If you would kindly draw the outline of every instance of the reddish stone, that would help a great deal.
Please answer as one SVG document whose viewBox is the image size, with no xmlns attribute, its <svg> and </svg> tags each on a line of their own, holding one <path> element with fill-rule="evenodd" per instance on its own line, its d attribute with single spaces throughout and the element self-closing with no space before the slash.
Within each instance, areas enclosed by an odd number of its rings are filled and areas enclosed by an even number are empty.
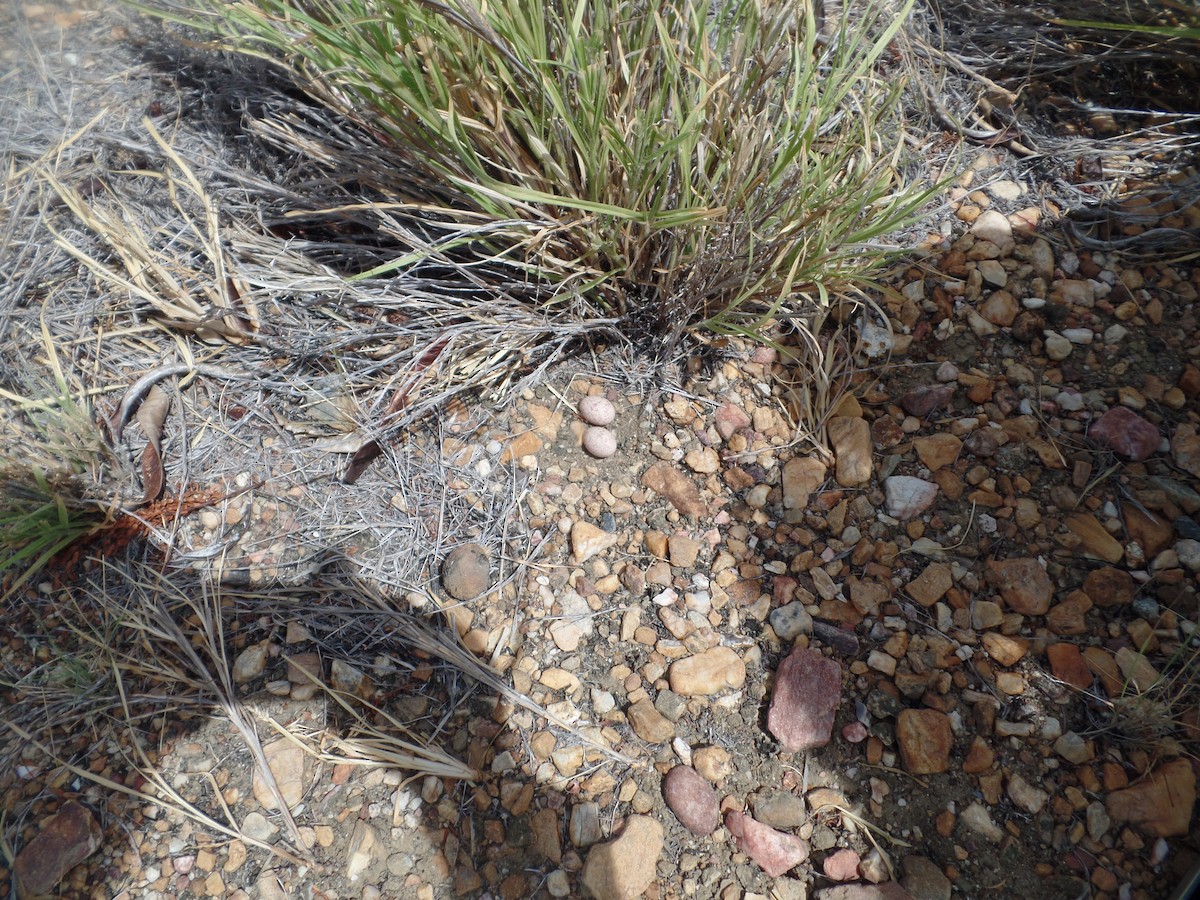
<svg viewBox="0 0 1200 900">
<path fill-rule="evenodd" d="M 1190 761 L 1184 757 L 1161 765 L 1148 776 L 1129 788 L 1111 792 L 1105 802 L 1106 810 L 1111 818 L 1118 822 L 1131 822 L 1148 834 L 1163 837 L 1188 835 L 1196 794 L 1196 777 Z"/>
<path fill-rule="evenodd" d="M 1118 406 L 1110 409 L 1094 422 L 1088 431 L 1088 437 L 1094 443 L 1112 450 L 1134 461 L 1143 461 L 1157 451 L 1160 441 L 1158 429 L 1150 422 L 1123 406 Z"/>
<path fill-rule="evenodd" d="M 668 772 L 663 781 L 663 793 L 668 806 L 683 825 L 695 835 L 708 835 L 720 825 L 720 814 L 718 800 L 712 785 L 693 769 L 687 766 L 677 765 Z"/>
<path fill-rule="evenodd" d="M 949 767 L 949 756 L 953 743 L 953 737 L 949 719 L 944 713 L 930 709 L 905 709 L 897 716 L 896 735 L 901 757 L 905 770 L 915 775 L 935 774 L 947 771 Z"/>
<path fill-rule="evenodd" d="M 1136 583 L 1128 572 L 1110 567 L 1104 567 L 1090 572 L 1085 579 L 1083 590 L 1097 607 L 1110 607 L 1130 604 L 1136 593 Z"/>
<path fill-rule="evenodd" d="M 1043 565 L 1035 559 L 1010 559 L 1006 560 L 988 560 L 987 565 L 988 580 L 998 589 L 1009 608 L 1022 615 L 1039 616 L 1044 614 L 1049 607 L 1053 594 L 1053 587 Z"/>
<path fill-rule="evenodd" d="M 853 849 L 844 848 L 836 851 L 825 858 L 822 862 L 822 870 L 825 876 L 832 881 L 841 882 L 855 880 L 858 876 L 858 868 L 860 861 L 860 856 Z"/>
<path fill-rule="evenodd" d="M 924 417 L 949 403 L 955 393 L 956 384 L 948 384 L 917 387 L 905 394 L 900 400 L 901 407 L 910 415 L 918 417 Z"/>
<path fill-rule="evenodd" d="M 18 896 L 33 897 L 52 893 L 69 871 L 89 856 L 101 845 L 102 832 L 92 813 L 85 807 L 74 801 L 68 801 L 17 854 L 13 864 L 13 871 L 18 887 Z"/>
<path fill-rule="evenodd" d="M 841 693 L 841 665 L 816 651 L 798 646 L 779 665 L 767 721 L 768 729 L 781 743 L 787 753 L 825 746 L 829 742 Z"/>
<path fill-rule="evenodd" d="M 1092 674 L 1077 645 L 1066 643 L 1056 643 L 1047 647 L 1046 653 L 1052 674 L 1062 682 L 1080 690 L 1089 690 L 1092 685 Z"/>
<path fill-rule="evenodd" d="M 725 817 L 725 823 L 739 849 L 751 857 L 769 877 L 778 877 L 803 862 L 808 857 L 809 849 L 808 844 L 797 836 L 779 831 L 761 823 L 741 811 L 728 811 Z"/>
</svg>

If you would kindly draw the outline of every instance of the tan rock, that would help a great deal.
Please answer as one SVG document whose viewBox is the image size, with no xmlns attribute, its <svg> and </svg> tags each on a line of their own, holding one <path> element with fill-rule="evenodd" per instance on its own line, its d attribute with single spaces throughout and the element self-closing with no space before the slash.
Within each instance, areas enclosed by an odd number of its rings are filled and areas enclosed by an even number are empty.
<svg viewBox="0 0 1200 900">
<path fill-rule="evenodd" d="M 633 900 L 643 894 L 657 879 L 657 866 L 663 843 L 663 828 L 657 821 L 646 816 L 634 815 L 628 818 L 620 835 L 611 841 L 594 846 L 589 853 L 581 875 L 582 884 L 598 900 Z"/>
<path fill-rule="evenodd" d="M 285 803 L 291 808 L 301 801 L 304 791 L 304 772 L 306 755 L 303 749 L 297 742 L 282 738 L 263 746 L 263 752 L 272 775 Z M 264 809 L 273 810 L 278 808 L 275 798 L 269 789 L 260 768 L 256 767 L 253 774 L 252 783 L 253 794 Z"/>
<path fill-rule="evenodd" d="M 952 463 L 959 457 L 963 443 L 959 438 L 949 434 L 936 434 L 931 436 L 915 438 L 913 442 L 914 447 L 922 463 L 933 472 Z"/>
<path fill-rule="evenodd" d="M 944 713 L 929 709 L 905 709 L 897 716 L 896 735 L 904 768 L 913 775 L 935 774 L 947 771 L 949 767 L 949 755 L 954 743 L 949 719 Z"/>
<path fill-rule="evenodd" d="M 826 429 L 836 458 L 835 478 L 841 486 L 850 487 L 862 485 L 870 479 L 873 467 L 870 429 L 868 424 L 864 419 L 839 416 L 830 418 Z"/>
<path fill-rule="evenodd" d="M 1124 548 L 1103 526 L 1095 516 L 1089 513 L 1082 513 L 1067 518 L 1065 523 L 1069 531 L 1080 539 L 1080 548 L 1089 555 L 1111 563 L 1119 562 L 1124 555 Z"/>
<path fill-rule="evenodd" d="M 944 596 L 953 584 L 951 569 L 949 565 L 935 562 L 929 565 L 914 579 L 906 586 L 906 590 L 911 598 L 925 607 L 930 607 Z"/>
<path fill-rule="evenodd" d="M 1176 464 L 1194 476 L 1200 479 L 1200 437 L 1195 426 L 1188 424 L 1178 426 L 1171 440 L 1171 453 Z"/>
<path fill-rule="evenodd" d="M 746 677 L 746 665 L 733 648 L 718 646 L 675 662 L 669 667 L 668 678 L 672 691 L 682 696 L 709 696 L 727 689 L 739 690 L 744 684 Z"/>
<path fill-rule="evenodd" d="M 605 551 L 617 543 L 619 539 L 619 534 L 605 531 L 586 521 L 575 521 L 571 528 L 570 537 L 573 555 L 576 562 L 580 563 L 592 558 Z"/>
<path fill-rule="evenodd" d="M 662 461 L 650 466 L 642 475 L 641 482 L 644 486 L 667 499 L 681 514 L 694 518 L 699 518 L 708 515 L 708 507 L 702 500 L 698 486 L 685 474 L 668 462 Z"/>
<path fill-rule="evenodd" d="M 966 757 L 963 762 L 963 771 L 968 774 L 981 774 L 990 770 L 994 762 L 994 753 L 983 736 L 976 735 L 973 739 Z"/>
<path fill-rule="evenodd" d="M 1142 548 L 1146 557 L 1150 560 L 1171 545 L 1174 539 L 1174 530 L 1170 522 L 1160 514 L 1156 517 L 1149 514 L 1135 504 L 1127 502 L 1121 505 L 1122 518 L 1131 539 Z"/>
<path fill-rule="evenodd" d="M 1048 628 L 1058 636 L 1075 636 L 1087 633 L 1085 614 L 1094 606 L 1091 599 L 1083 590 L 1073 592 L 1062 602 L 1051 608 L 1046 615 L 1046 623 Z"/>
<path fill-rule="evenodd" d="M 782 477 L 783 504 L 785 509 L 803 509 L 807 507 L 811 494 L 819 488 L 826 478 L 827 468 L 825 464 L 813 457 L 798 457 L 789 460 L 783 467 Z"/>
<path fill-rule="evenodd" d="M 683 568 L 690 568 L 694 566 L 702 546 L 700 542 L 685 535 L 677 534 L 671 536 L 668 541 L 669 557 L 672 566 Z"/>
<path fill-rule="evenodd" d="M 658 712 L 653 703 L 648 699 L 642 699 L 630 706 L 627 711 L 627 717 L 632 728 L 639 738 L 651 744 L 663 743 L 674 738 L 676 732 L 673 724 Z"/>
<path fill-rule="evenodd" d="M 1029 650 L 1029 641 L 1023 638 L 1008 636 L 994 632 L 987 632 L 982 637 L 982 642 L 990 657 L 999 664 L 1006 667 L 1010 667 L 1016 664 Z"/>
<path fill-rule="evenodd" d="M 1123 685 L 1123 677 L 1113 655 L 1108 651 L 1099 647 L 1087 647 L 1082 652 L 1083 658 L 1090 671 L 1101 680 L 1105 690 L 1110 697 L 1115 697 L 1120 695 Z"/>
<path fill-rule="evenodd" d="M 1184 757 L 1161 765 L 1142 780 L 1128 788 L 1114 791 L 1106 797 L 1105 806 L 1108 815 L 1115 821 L 1133 824 L 1149 835 L 1165 837 L 1188 835 L 1196 794 L 1196 778 L 1191 762 Z"/>
<path fill-rule="evenodd" d="M 512 437 L 502 450 L 500 459 L 504 463 L 510 463 L 529 455 L 533 455 L 541 451 L 543 444 L 542 439 L 535 433 L 531 431 L 526 431 Z"/>
</svg>

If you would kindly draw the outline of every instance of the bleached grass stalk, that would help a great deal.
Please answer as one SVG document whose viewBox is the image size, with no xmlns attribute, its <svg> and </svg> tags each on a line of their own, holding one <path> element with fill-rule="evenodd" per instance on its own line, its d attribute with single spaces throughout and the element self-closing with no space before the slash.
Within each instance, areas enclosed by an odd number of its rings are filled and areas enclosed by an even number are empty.
<svg viewBox="0 0 1200 900">
<path fill-rule="evenodd" d="M 438 2 L 431 0 L 256 0 L 239 3 L 164 0 L 134 6 L 215 35 L 237 51 L 280 61 L 318 100 L 362 125 L 405 164 L 387 183 L 392 199 L 441 236 L 360 274 L 366 278 L 419 268 L 436 255 L 484 261 L 540 288 L 531 296 L 547 312 L 622 318 L 632 327 L 671 341 L 689 327 L 753 334 L 771 318 L 795 319 L 813 305 L 869 284 L 884 254 L 880 239 L 914 220 L 934 189 L 903 183 L 899 107 L 902 68 L 890 57 L 912 2 L 855 4 L 855 17 L 821 24 L 808 2 L 673 0 Z"/>
</svg>

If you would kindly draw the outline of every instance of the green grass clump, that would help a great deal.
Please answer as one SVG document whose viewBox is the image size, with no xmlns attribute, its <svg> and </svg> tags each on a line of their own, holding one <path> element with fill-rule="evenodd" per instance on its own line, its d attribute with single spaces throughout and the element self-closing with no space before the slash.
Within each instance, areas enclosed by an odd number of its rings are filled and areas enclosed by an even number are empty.
<svg viewBox="0 0 1200 900">
<path fill-rule="evenodd" d="M 913 222 L 935 188 L 905 183 L 901 110 L 904 65 L 897 41 L 913 1 L 855 3 L 852 18 L 818 22 L 810 2 L 671 0 L 247 0 L 134 3 L 145 12 L 219 36 L 222 46 L 278 61 L 324 104 L 368 129 L 405 168 L 391 183 L 392 199 L 418 214 L 439 238 L 359 275 L 372 277 L 449 258 L 464 266 L 501 266 L 513 282 L 535 285 L 534 304 L 548 312 L 623 319 L 633 332 L 672 338 L 691 328 L 756 335 L 770 320 L 802 320 L 840 296 L 868 287 L 888 251 L 880 239 Z"/>
</svg>

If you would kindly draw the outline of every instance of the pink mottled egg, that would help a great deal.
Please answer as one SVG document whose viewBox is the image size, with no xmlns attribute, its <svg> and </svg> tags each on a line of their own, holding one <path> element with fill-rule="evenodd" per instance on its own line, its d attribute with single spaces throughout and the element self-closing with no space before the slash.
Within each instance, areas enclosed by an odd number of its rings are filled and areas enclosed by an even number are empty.
<svg viewBox="0 0 1200 900">
<path fill-rule="evenodd" d="M 615 417 L 615 409 L 612 403 L 603 396 L 589 396 L 582 399 L 578 405 L 579 415 L 589 424 L 595 426 L 605 426 L 611 423 Z"/>
<path fill-rule="evenodd" d="M 604 459 L 612 456 L 617 448 L 617 440 L 615 435 L 606 428 L 593 426 L 587 429 L 583 438 L 583 447 L 586 452 L 595 458 Z"/>
</svg>

